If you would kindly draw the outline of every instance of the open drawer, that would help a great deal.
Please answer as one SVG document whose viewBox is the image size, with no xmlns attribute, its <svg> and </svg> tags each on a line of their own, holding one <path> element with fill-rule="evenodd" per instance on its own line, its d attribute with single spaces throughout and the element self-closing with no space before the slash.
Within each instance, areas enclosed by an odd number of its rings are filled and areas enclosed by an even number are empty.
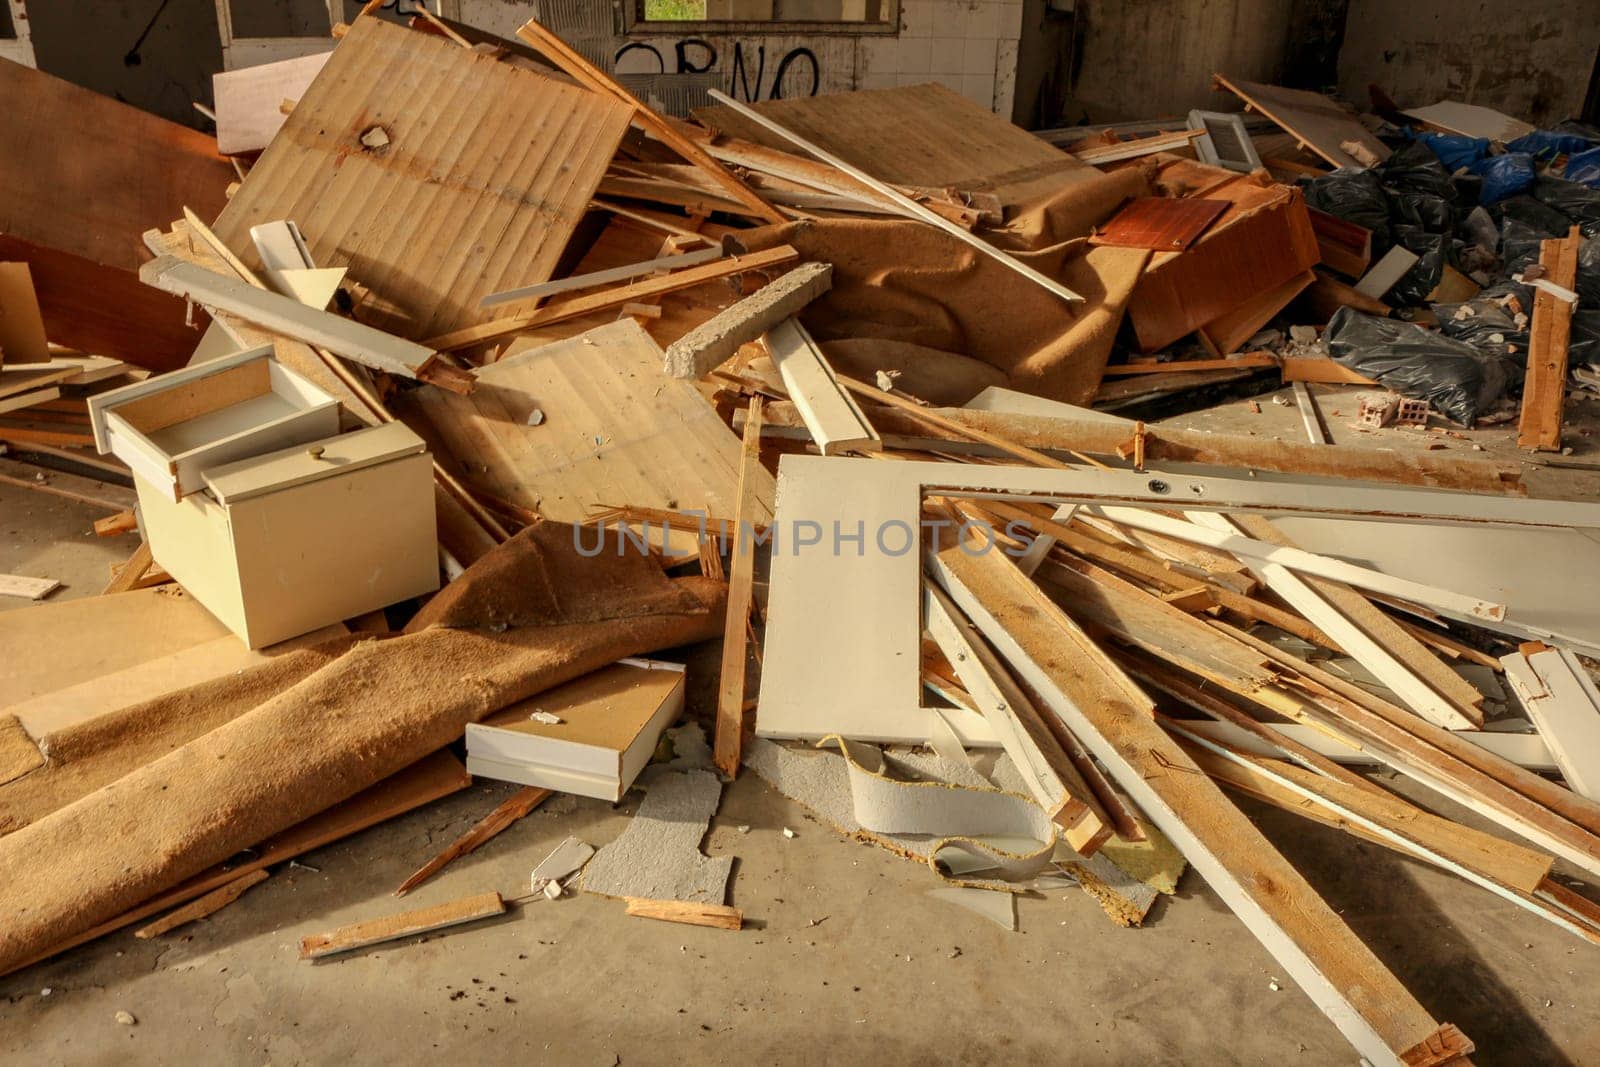
<svg viewBox="0 0 1600 1067">
<path fill-rule="evenodd" d="M 337 399 L 273 360 L 271 345 L 234 354 L 91 397 L 88 406 L 98 451 L 116 455 L 154 489 L 175 501 L 205 487 L 203 472 L 220 465 L 334 436 L 339 432 L 340 414 Z"/>
</svg>

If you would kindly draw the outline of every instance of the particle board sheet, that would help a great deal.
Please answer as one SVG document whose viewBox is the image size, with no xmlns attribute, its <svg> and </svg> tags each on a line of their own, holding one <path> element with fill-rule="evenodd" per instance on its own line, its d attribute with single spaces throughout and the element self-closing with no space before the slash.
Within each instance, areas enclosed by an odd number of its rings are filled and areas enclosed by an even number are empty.
<svg viewBox="0 0 1600 1067">
<path fill-rule="evenodd" d="M 6 703 L 20 702 L 114 673 L 230 635 L 226 627 L 195 600 L 173 587 L 156 588 L 28 606 L 0 613 L 0 692 Z"/>
<path fill-rule="evenodd" d="M 324 52 L 214 74 L 212 80 L 216 117 L 218 151 L 230 155 L 263 150 L 288 119 L 281 108 L 284 101 L 298 101 L 327 61 L 329 53 Z"/>
<path fill-rule="evenodd" d="M 317 265 L 344 268 L 373 293 L 361 316 L 367 324 L 412 339 L 432 337 L 500 317 L 478 305 L 490 293 L 548 280 L 627 128 L 631 110 L 617 101 L 461 48 L 447 39 L 368 19 L 359 19 L 333 53 L 213 226 L 219 237 L 254 269 L 261 265 L 248 230 L 261 223 L 290 218 L 298 224 Z M 373 149 L 361 139 L 378 126 L 389 143 Z"/>
<path fill-rule="evenodd" d="M 1442 101 L 1431 105 L 1407 109 L 1404 114 L 1422 124 L 1448 133 L 1503 142 L 1509 142 L 1534 131 L 1534 126 L 1491 108 L 1454 101 Z"/>
<path fill-rule="evenodd" d="M 1193 198 L 1141 197 L 1132 200 L 1107 221 L 1090 239 L 1091 244 L 1141 248 L 1159 251 L 1183 251 L 1196 241 L 1231 205 L 1231 201 Z"/>
<path fill-rule="evenodd" d="M 757 102 L 750 105 L 757 112 L 883 181 L 919 187 L 993 190 L 1003 202 L 1014 203 L 1076 180 L 1092 180 L 1100 175 L 1096 169 L 939 84 L 929 84 Z M 717 131 L 768 147 L 793 152 L 793 146 L 770 131 L 724 106 L 694 109 L 694 117 Z"/>
<path fill-rule="evenodd" d="M 1261 113 L 1295 136 L 1299 142 L 1335 167 L 1347 166 L 1364 169 L 1364 165 L 1341 147 L 1344 142 L 1354 141 L 1369 151 L 1381 161 L 1388 158 L 1390 150 L 1360 123 L 1355 113 L 1343 105 L 1318 93 L 1228 78 L 1217 73 L 1213 79 L 1217 85 L 1241 98 L 1251 108 Z"/>
<path fill-rule="evenodd" d="M 569 339 L 531 347 L 514 346 L 505 358 L 482 369 L 475 392 L 466 398 L 436 390 L 418 390 L 417 404 L 451 455 L 461 462 L 469 482 L 505 500 L 558 521 L 583 522 L 608 506 L 632 505 L 681 510 L 702 509 L 713 518 L 736 516 L 740 442 L 692 383 L 668 378 L 662 373 L 662 350 L 636 322 L 626 318 Z M 772 513 L 773 479 L 763 471 L 756 521 L 769 522 Z"/>
</svg>

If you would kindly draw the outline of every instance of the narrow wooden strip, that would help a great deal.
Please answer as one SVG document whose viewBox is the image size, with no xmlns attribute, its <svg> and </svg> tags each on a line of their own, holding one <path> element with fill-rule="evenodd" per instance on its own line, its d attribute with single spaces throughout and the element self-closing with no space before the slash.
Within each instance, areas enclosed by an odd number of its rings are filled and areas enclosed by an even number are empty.
<svg viewBox="0 0 1600 1067">
<path fill-rule="evenodd" d="M 103 595 L 131 591 L 152 567 L 153 559 L 148 541 L 142 541 L 126 563 L 119 569 L 103 591 Z"/>
<path fill-rule="evenodd" d="M 60 586 L 60 581 L 52 578 L 41 578 L 7 574 L 0 574 L 0 596 L 7 596 L 38 600 L 43 598 Z"/>
<path fill-rule="evenodd" d="M 138 527 L 138 519 L 137 514 L 134 510 L 128 509 L 95 521 L 94 528 L 96 536 L 101 537 L 117 536 L 136 531 Z"/>
<path fill-rule="evenodd" d="M 756 216 L 772 223 L 786 222 L 787 218 L 741 182 L 670 123 L 636 98 L 613 79 L 593 65 L 558 36 L 533 18 L 517 30 L 518 37 L 551 59 L 561 69 L 592 91 L 613 96 L 634 109 L 634 121 L 690 162 L 703 169 L 708 176 L 740 202 L 748 205 Z"/>
<path fill-rule="evenodd" d="M 895 205 L 909 217 L 931 225 L 1069 303 L 1079 303 L 1084 300 L 1079 294 L 906 196 L 887 184 L 787 129 L 782 125 L 727 95 L 714 89 L 707 92 L 711 98 L 731 108 L 749 120 L 782 137 L 816 158 L 838 169 L 866 185 Z"/>
<path fill-rule="evenodd" d="M 1145 360 L 1122 364 L 1108 365 L 1103 374 L 1107 377 L 1131 376 L 1146 374 L 1252 368 L 1257 367 L 1274 367 L 1279 365 L 1279 360 L 1270 353 L 1247 353 L 1235 358 L 1197 359 L 1163 361 Z"/>
<path fill-rule="evenodd" d="M 527 330 L 618 307 L 625 304 L 679 291 L 746 271 L 770 269 L 797 260 L 799 253 L 787 244 L 773 248 L 724 259 L 664 275 L 645 279 L 630 285 L 554 303 L 525 314 L 468 327 L 427 340 L 426 347 L 443 352 L 458 350 L 493 341 Z"/>
<path fill-rule="evenodd" d="M 393 892 L 396 897 L 402 896 L 431 877 L 457 858 L 469 854 L 539 806 L 553 793 L 549 789 L 529 787 L 519 791 L 498 806 L 469 830 L 410 876 Z"/>
<path fill-rule="evenodd" d="M 490 892 L 426 908 L 397 914 L 345 926 L 328 933 L 304 936 L 300 944 L 300 958 L 313 960 L 374 945 L 415 936 L 503 914 L 507 907 L 498 892 Z"/>
<path fill-rule="evenodd" d="M 742 912 L 736 908 L 724 905 L 696 903 L 672 900 L 659 900 L 631 897 L 626 902 L 626 915 L 664 921 L 736 931 L 742 928 Z"/>
<path fill-rule="evenodd" d="M 671 271 L 701 264 L 720 258 L 729 253 L 719 246 L 690 252 L 664 256 L 649 260 L 489 294 L 480 301 L 480 306 L 486 308 L 524 300 L 552 296 L 560 293 L 580 290 L 614 282 L 624 281 L 661 271 Z"/>
<path fill-rule="evenodd" d="M 112 500 L 98 498 L 73 491 L 59 488 L 46 482 L 32 481 L 0 474 L 0 483 L 32 491 L 44 493 L 91 506 L 122 512 L 123 505 Z M 99 531 L 99 521 L 95 528 Z"/>
<path fill-rule="evenodd" d="M 152 939 L 193 921 L 209 916 L 238 899 L 244 892 L 268 878 L 270 874 L 264 869 L 256 869 L 168 913 L 161 918 L 135 931 L 134 936 L 140 939 Z"/>
<path fill-rule="evenodd" d="M 756 476 L 760 465 L 760 429 L 762 421 L 762 400 L 756 396 L 749 406 L 743 435 L 738 494 L 739 506 L 738 525 L 733 542 L 731 570 L 724 633 L 714 747 L 714 763 L 729 778 L 736 777 L 741 761 L 745 720 L 744 703 L 747 650 L 747 623 L 753 600 L 755 544 L 754 524 L 758 503 L 756 489 L 761 480 Z"/>
<path fill-rule="evenodd" d="M 1534 297 L 1523 396 L 1518 427 L 1518 446 L 1524 448 L 1557 452 L 1561 446 L 1561 427 L 1566 388 L 1569 336 L 1574 305 L 1545 289 L 1538 289 Z M 1540 262 L 1549 281 L 1570 291 L 1575 284 L 1578 252 L 1584 240 L 1575 225 L 1567 238 L 1543 241 Z"/>
</svg>

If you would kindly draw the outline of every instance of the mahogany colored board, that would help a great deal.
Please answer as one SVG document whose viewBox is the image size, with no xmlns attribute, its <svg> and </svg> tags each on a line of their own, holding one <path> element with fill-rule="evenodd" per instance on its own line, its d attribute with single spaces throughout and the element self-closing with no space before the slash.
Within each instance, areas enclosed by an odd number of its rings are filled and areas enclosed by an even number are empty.
<svg viewBox="0 0 1600 1067">
<path fill-rule="evenodd" d="M 1140 197 L 1129 202 L 1106 222 L 1090 239 L 1090 244 L 1140 248 L 1162 251 L 1183 251 L 1196 241 L 1231 204 L 1225 200 L 1160 197 Z"/>
</svg>

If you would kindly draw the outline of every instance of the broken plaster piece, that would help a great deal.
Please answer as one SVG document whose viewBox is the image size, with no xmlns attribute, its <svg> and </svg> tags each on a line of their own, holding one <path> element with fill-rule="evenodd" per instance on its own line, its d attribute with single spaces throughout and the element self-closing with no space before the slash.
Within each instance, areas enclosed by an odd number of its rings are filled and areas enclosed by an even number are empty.
<svg viewBox="0 0 1600 1067">
<path fill-rule="evenodd" d="M 705 856 L 699 849 L 721 797 L 722 785 L 716 774 L 702 770 L 685 773 L 653 768 L 639 782 L 648 790 L 634 818 L 616 840 L 600 849 L 583 872 L 583 891 L 616 898 L 636 897 L 722 905 L 734 858 Z"/>
<path fill-rule="evenodd" d="M 531 890 L 536 893 L 542 892 L 551 899 L 560 896 L 560 882 L 584 867 L 595 853 L 595 849 L 578 838 L 569 836 L 535 867 L 531 876 Z M 554 886 L 554 895 L 550 892 Z"/>
</svg>

